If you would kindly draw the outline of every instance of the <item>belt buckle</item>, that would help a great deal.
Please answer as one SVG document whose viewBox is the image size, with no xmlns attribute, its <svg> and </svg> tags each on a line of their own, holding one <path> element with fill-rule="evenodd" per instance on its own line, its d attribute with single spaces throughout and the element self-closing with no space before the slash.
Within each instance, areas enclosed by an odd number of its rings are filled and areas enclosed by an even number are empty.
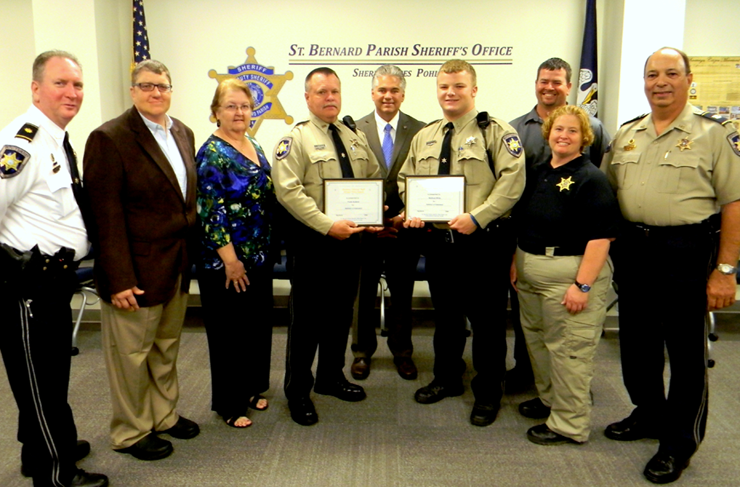
<svg viewBox="0 0 740 487">
<path fill-rule="evenodd" d="M 545 247 L 545 255 L 551 257 L 555 256 L 555 251 L 557 247 Z"/>
</svg>

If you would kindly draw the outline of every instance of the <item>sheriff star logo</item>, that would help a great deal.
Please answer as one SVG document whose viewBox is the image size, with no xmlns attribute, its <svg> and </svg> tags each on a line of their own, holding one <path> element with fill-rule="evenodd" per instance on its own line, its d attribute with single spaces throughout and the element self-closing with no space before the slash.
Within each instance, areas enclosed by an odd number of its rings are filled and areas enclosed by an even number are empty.
<svg viewBox="0 0 740 487">
<path fill-rule="evenodd" d="M 208 76 L 218 82 L 230 78 L 237 78 L 245 82 L 252 93 L 255 105 L 247 132 L 251 136 L 255 136 L 264 119 L 282 119 L 289 125 L 293 124 L 294 118 L 288 115 L 278 98 L 278 94 L 286 82 L 293 79 L 293 73 L 288 71 L 281 75 L 275 73 L 274 67 L 259 65 L 255 57 L 256 50 L 250 46 L 246 51 L 248 56 L 244 64 L 237 66 L 229 66 L 226 74 L 219 74 L 213 69 L 209 71 Z M 215 123 L 215 117 L 211 116 L 211 121 Z"/>
<path fill-rule="evenodd" d="M 575 183 L 572 180 L 572 175 L 567 178 L 561 177 L 561 181 L 556 186 L 560 187 L 560 192 L 564 191 L 565 190 L 569 190 L 571 185 Z"/>
</svg>

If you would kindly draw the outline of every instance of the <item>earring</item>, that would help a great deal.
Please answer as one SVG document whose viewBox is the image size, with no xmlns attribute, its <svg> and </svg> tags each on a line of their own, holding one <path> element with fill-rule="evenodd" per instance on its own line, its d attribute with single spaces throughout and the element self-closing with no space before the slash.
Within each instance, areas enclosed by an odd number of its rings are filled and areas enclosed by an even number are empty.
<svg viewBox="0 0 740 487">
<path fill-rule="evenodd" d="M 219 121 L 217 118 L 217 127 L 220 127 L 221 125 L 220 119 Z"/>
</svg>

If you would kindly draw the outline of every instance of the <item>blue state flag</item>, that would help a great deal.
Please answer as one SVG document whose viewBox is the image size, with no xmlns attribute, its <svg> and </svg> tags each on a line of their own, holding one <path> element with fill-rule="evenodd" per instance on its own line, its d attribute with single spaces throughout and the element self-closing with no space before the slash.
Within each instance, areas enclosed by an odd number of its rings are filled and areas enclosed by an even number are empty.
<svg viewBox="0 0 740 487">
<path fill-rule="evenodd" d="M 581 58 L 577 97 L 577 104 L 593 116 L 597 116 L 598 110 L 598 98 L 597 91 L 598 87 L 597 66 L 597 34 L 596 11 L 596 0 L 587 0 L 586 16 Z"/>
</svg>

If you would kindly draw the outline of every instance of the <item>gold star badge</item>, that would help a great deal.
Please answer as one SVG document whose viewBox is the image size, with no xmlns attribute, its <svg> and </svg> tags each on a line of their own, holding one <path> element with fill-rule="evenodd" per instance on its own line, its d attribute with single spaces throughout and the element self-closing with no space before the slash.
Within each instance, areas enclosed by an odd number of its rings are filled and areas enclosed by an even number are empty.
<svg viewBox="0 0 740 487">
<path fill-rule="evenodd" d="M 691 150 L 690 144 L 694 142 L 692 140 L 691 142 L 688 138 L 684 137 L 686 138 L 680 139 L 676 145 L 680 150 L 682 152 L 685 150 Z"/>
<path fill-rule="evenodd" d="M 635 149 L 636 147 L 634 139 L 630 139 L 628 143 L 628 145 L 624 146 L 624 150 L 627 151 L 631 151 Z"/>
<path fill-rule="evenodd" d="M 565 190 L 569 190 L 571 185 L 575 183 L 572 180 L 572 175 L 567 178 L 561 177 L 561 181 L 556 186 L 560 187 L 560 192 L 564 191 Z"/>
<path fill-rule="evenodd" d="M 5 153 L 0 161 L 0 166 L 7 170 L 16 171 L 19 164 L 23 162 L 23 159 L 18 159 L 15 153 Z"/>
</svg>

